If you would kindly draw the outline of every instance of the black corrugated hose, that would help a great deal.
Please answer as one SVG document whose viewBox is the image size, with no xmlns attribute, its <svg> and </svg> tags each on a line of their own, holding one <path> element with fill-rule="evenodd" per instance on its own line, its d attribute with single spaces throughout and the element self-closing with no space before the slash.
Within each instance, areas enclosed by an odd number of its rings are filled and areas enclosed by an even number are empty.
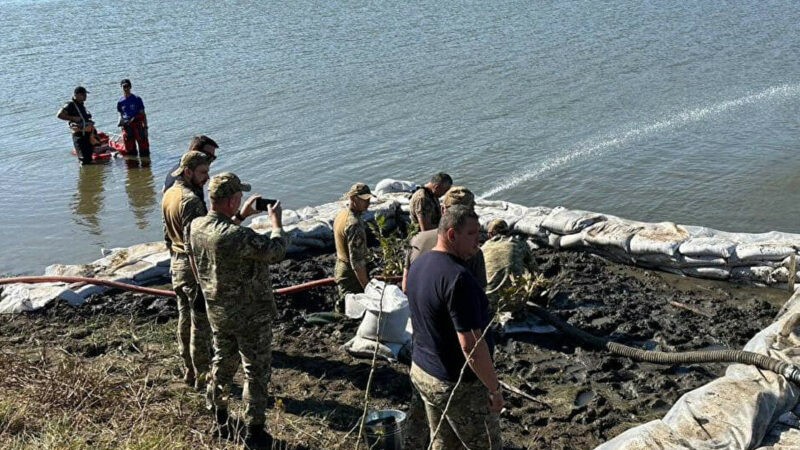
<svg viewBox="0 0 800 450">
<path fill-rule="evenodd" d="M 800 384 L 800 368 L 792 364 L 757 353 L 739 350 L 722 350 L 681 352 L 671 353 L 639 349 L 614 342 L 593 335 L 566 323 L 539 306 L 529 302 L 527 302 L 531 312 L 566 334 L 593 346 L 607 350 L 612 353 L 645 362 L 670 365 L 692 363 L 709 363 L 714 362 L 747 364 L 779 374 L 796 384 Z"/>
</svg>

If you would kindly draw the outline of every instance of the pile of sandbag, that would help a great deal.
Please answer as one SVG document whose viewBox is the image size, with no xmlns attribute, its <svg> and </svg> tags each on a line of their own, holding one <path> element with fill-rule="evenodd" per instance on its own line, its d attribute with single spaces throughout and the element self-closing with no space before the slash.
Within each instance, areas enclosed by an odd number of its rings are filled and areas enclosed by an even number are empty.
<svg viewBox="0 0 800 450">
<path fill-rule="evenodd" d="M 89 264 L 75 265 L 67 265 L 55 264 L 47 267 L 44 276 L 73 276 L 103 279 L 125 283 L 143 285 L 165 280 L 169 275 L 170 256 L 163 241 L 136 245 L 126 248 L 117 248 L 103 251 L 104 257 Z M 16 313 L 38 309 L 57 299 L 65 301 L 73 305 L 78 305 L 91 295 L 105 292 L 110 288 L 84 283 L 57 283 L 24 284 L 20 283 L 2 286 L 0 294 L 0 313 Z"/>
<path fill-rule="evenodd" d="M 282 210 L 282 224 L 290 239 L 290 245 L 287 249 L 287 254 L 296 254 L 308 251 L 330 250 L 334 249 L 333 222 L 338 212 L 347 205 L 345 201 L 339 201 L 312 207 L 308 206 L 297 210 Z M 368 210 L 363 213 L 362 218 L 365 222 L 375 223 L 378 215 L 384 216 L 384 228 L 388 230 L 395 229 L 400 213 L 400 203 L 390 196 L 374 198 Z M 271 232 L 271 222 L 268 216 L 262 215 L 253 219 L 250 227 L 259 232 L 265 234 Z"/>
<path fill-rule="evenodd" d="M 652 421 L 628 430 L 597 448 L 598 450 L 668 448 L 706 449 L 797 448 L 800 444 L 800 434 L 797 403 L 800 398 L 800 387 L 787 381 L 783 376 L 747 365 L 735 364 L 728 367 L 724 376 L 685 394 L 677 401 L 662 419 Z M 743 349 L 800 365 L 800 293 L 795 293 L 785 305 L 778 319 L 751 339 Z"/>
<path fill-rule="evenodd" d="M 398 286 L 373 279 L 368 284 L 362 294 L 347 294 L 345 300 L 345 314 L 352 319 L 363 319 L 354 338 L 344 344 L 341 348 L 352 355 L 359 357 L 371 358 L 377 347 L 378 356 L 391 360 L 396 360 L 402 349 L 410 344 L 411 336 L 410 314 L 408 301 L 405 295 Z"/>
</svg>

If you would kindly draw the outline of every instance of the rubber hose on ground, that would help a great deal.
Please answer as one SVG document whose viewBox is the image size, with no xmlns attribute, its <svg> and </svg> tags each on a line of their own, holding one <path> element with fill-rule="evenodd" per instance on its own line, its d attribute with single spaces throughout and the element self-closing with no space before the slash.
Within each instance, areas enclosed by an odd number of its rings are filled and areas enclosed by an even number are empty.
<svg viewBox="0 0 800 450">
<path fill-rule="evenodd" d="M 676 364 L 717 362 L 724 363 L 735 363 L 751 365 L 764 370 L 768 370 L 781 375 L 795 383 L 800 384 L 800 368 L 792 364 L 757 353 L 739 350 L 696 351 L 671 353 L 639 349 L 614 342 L 604 338 L 600 338 L 568 324 L 537 305 L 528 302 L 530 311 L 566 334 L 593 346 L 607 350 L 612 353 L 630 358 L 635 360 L 658 364 L 672 365 Z"/>
</svg>

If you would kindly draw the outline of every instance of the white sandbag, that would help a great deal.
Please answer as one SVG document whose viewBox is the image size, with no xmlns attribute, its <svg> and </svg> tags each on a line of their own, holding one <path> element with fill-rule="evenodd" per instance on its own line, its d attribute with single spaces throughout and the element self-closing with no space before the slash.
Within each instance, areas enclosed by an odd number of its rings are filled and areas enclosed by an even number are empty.
<svg viewBox="0 0 800 450">
<path fill-rule="evenodd" d="M 132 264 L 142 260 L 148 256 L 169 251 L 162 240 L 157 242 L 153 242 L 134 245 L 130 247 L 119 249 L 115 249 L 102 258 L 93 262 L 92 264 L 106 268 L 113 271 L 123 266 Z"/>
<path fill-rule="evenodd" d="M 713 237 L 691 237 L 679 245 L 679 251 L 682 255 L 697 257 L 709 257 L 730 258 L 734 253 L 736 246 L 735 242 L 728 239 Z"/>
<path fill-rule="evenodd" d="M 596 223 L 586 228 L 583 232 L 583 240 L 589 245 L 593 247 L 615 247 L 623 250 L 626 252 L 630 252 L 630 241 L 636 233 L 643 227 L 642 223 L 638 222 L 619 220 L 614 219 Z"/>
<path fill-rule="evenodd" d="M 386 178 L 380 181 L 376 184 L 373 190 L 374 194 L 379 196 L 385 194 L 403 192 L 413 192 L 418 185 L 412 181 L 398 180 Z"/>
<path fill-rule="evenodd" d="M 517 204 L 506 202 L 499 202 L 499 204 L 487 206 L 476 206 L 475 211 L 479 218 L 481 226 L 485 228 L 488 223 L 493 220 L 498 219 L 504 220 L 508 224 L 510 229 L 514 229 L 516 223 L 524 217 L 528 213 L 528 208 Z"/>
<path fill-rule="evenodd" d="M 169 267 L 171 262 L 171 257 L 169 251 L 163 251 L 165 252 L 156 253 L 143 258 L 143 261 L 162 267 Z"/>
<path fill-rule="evenodd" d="M 361 319 L 364 315 L 366 311 L 366 306 L 365 308 L 364 303 L 358 300 L 356 296 L 362 296 L 366 294 L 345 294 L 345 315 L 352 319 Z"/>
<path fill-rule="evenodd" d="M 776 260 L 781 261 L 792 254 L 796 254 L 796 250 L 792 246 L 778 244 L 744 243 L 736 246 L 736 257 L 741 261 L 771 260 L 772 261 Z"/>
<path fill-rule="evenodd" d="M 772 270 L 771 276 L 773 280 L 777 283 L 788 283 L 789 279 L 790 272 L 788 268 L 784 267 L 779 267 Z M 798 273 L 796 271 L 795 274 L 794 279 L 796 282 L 800 281 L 800 277 L 798 277 Z"/>
<path fill-rule="evenodd" d="M 391 342 L 404 343 L 410 341 L 410 335 L 405 331 L 410 313 L 407 298 L 398 286 L 373 279 L 365 288 L 365 293 L 356 296 L 356 300 L 362 303 L 366 311 L 357 332 L 357 336 L 368 339 L 384 342 Z M 380 322 L 378 324 L 378 317 L 380 310 Z"/>
<path fill-rule="evenodd" d="M 544 237 L 548 232 L 542 228 L 542 224 L 547 217 L 552 211 L 552 209 L 544 207 L 534 207 L 532 208 L 527 208 L 523 215 L 520 218 L 514 225 L 513 230 L 519 233 L 522 233 L 532 237 L 535 236 L 540 236 Z"/>
<path fill-rule="evenodd" d="M 727 266 L 728 262 L 725 258 L 712 256 L 694 256 L 679 255 L 680 257 L 679 259 L 684 267 L 699 267 L 722 266 Z"/>
<path fill-rule="evenodd" d="M 397 193 L 385 193 L 378 196 L 379 201 L 387 200 L 391 200 L 395 201 L 402 206 L 406 206 L 409 205 L 412 192 L 399 192 Z"/>
<path fill-rule="evenodd" d="M 776 281 L 772 277 L 773 268 L 768 266 L 745 266 L 743 267 L 734 267 L 731 271 L 731 279 L 735 281 L 754 283 L 772 284 Z"/>
<path fill-rule="evenodd" d="M 560 247 L 560 240 L 563 237 L 555 233 L 549 233 L 547 236 L 547 245 L 552 248 L 555 249 L 559 249 Z"/>
<path fill-rule="evenodd" d="M 383 343 L 357 336 L 341 346 L 340 348 L 353 356 L 361 358 L 372 358 L 377 345 L 377 356 L 390 361 L 395 361 L 404 344 L 392 343 Z"/>
<path fill-rule="evenodd" d="M 329 241 L 333 241 L 333 231 L 331 226 L 327 222 L 311 219 L 298 222 L 288 234 L 293 239 L 296 237 L 308 238 Z"/>
<path fill-rule="evenodd" d="M 710 279 L 723 280 L 730 278 L 731 270 L 723 267 L 689 267 L 681 270 L 685 275 L 693 277 Z"/>
<path fill-rule="evenodd" d="M 400 204 L 393 200 L 385 200 L 383 201 L 378 201 L 371 203 L 369 209 L 362 213 L 362 220 L 372 222 L 376 221 L 376 216 L 380 215 L 384 216 L 386 220 L 392 219 L 397 215 L 400 208 Z"/>
<path fill-rule="evenodd" d="M 0 314 L 18 313 L 37 310 L 45 306 L 54 300 L 58 298 L 67 302 L 72 305 L 80 304 L 81 300 L 69 289 L 66 283 L 57 282 L 59 283 L 38 283 L 34 284 L 16 283 L 3 286 L 2 292 L 0 294 Z"/>
<path fill-rule="evenodd" d="M 684 395 L 676 402 L 663 418 L 626 431 L 597 448 L 602 450 L 619 449 L 670 448 L 714 449 L 724 448 L 745 449 L 756 447 L 767 433 L 771 425 L 786 413 L 794 408 L 800 396 L 800 387 L 789 382 L 782 376 L 747 365 L 733 364 L 727 368 L 724 376 Z M 800 365 L 800 342 L 798 320 L 800 316 L 800 294 L 795 293 L 787 303 L 785 310 L 778 320 L 757 334 L 745 345 L 744 350 L 763 354 Z"/>
<path fill-rule="evenodd" d="M 114 275 L 118 277 L 125 277 L 133 280 L 139 283 L 150 281 L 157 278 L 169 276 L 169 267 L 158 266 L 144 261 L 139 261 L 132 264 L 129 264 L 119 268 L 114 271 Z"/>
<path fill-rule="evenodd" d="M 583 233 L 576 233 L 574 234 L 566 235 L 561 237 L 559 241 L 559 247 L 563 249 L 572 249 L 585 246 L 586 245 L 583 239 Z"/>
<path fill-rule="evenodd" d="M 688 236 L 687 231 L 682 227 L 671 222 L 660 222 L 662 223 L 646 224 L 633 236 L 630 242 L 630 251 L 634 254 L 663 254 L 671 256 L 676 254 L 679 246 Z"/>
<path fill-rule="evenodd" d="M 555 207 L 552 211 L 542 223 L 542 227 L 552 232 L 563 235 L 574 234 L 595 223 L 607 220 L 605 216 L 601 214 L 587 211 L 577 210 L 569 210 L 562 207 Z"/>
<path fill-rule="evenodd" d="M 85 277 L 91 277 L 94 275 L 96 268 L 94 265 L 90 264 L 70 265 L 54 264 L 46 267 L 44 274 L 46 276 L 62 276 Z"/>
</svg>

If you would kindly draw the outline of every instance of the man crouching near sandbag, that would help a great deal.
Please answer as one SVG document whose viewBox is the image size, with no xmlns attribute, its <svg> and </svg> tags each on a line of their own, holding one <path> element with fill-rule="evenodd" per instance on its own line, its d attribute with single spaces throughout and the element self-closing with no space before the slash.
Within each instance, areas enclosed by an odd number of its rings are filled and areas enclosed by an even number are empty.
<svg viewBox="0 0 800 450">
<path fill-rule="evenodd" d="M 238 225 L 246 218 L 258 213 L 254 206 L 257 195 L 249 197 L 239 212 L 243 192 L 251 191 L 250 185 L 244 183 L 233 173 L 225 172 L 212 177 L 209 183 L 211 210 L 207 215 L 193 220 L 191 228 L 190 243 L 201 287 L 206 299 L 207 312 L 212 331 L 214 352 L 211 374 L 207 389 L 207 406 L 213 410 L 217 422 L 216 435 L 232 439 L 235 435 L 233 423 L 228 420 L 228 404 L 229 388 L 241 360 L 245 379 L 242 397 L 246 406 L 244 421 L 247 427 L 244 441 L 247 448 L 272 448 L 272 437 L 265 428 L 268 386 L 271 370 L 272 324 L 277 312 L 270 279 L 269 264 L 283 260 L 289 241 L 281 225 L 281 207 L 279 201 L 266 208 L 272 223 L 272 236 L 261 235 L 249 228 Z"/>
<path fill-rule="evenodd" d="M 504 401 L 491 356 L 493 341 L 489 333 L 481 340 L 484 330 L 490 323 L 487 296 L 475 278 L 463 263 L 478 251 L 480 228 L 478 217 L 472 209 L 464 206 L 453 206 L 445 211 L 439 224 L 437 244 L 433 249 L 420 255 L 409 268 L 407 292 L 413 330 L 411 381 L 424 402 L 433 449 L 502 449 L 499 417 Z M 456 385 L 467 355 L 474 351 L 460 383 Z M 445 413 L 445 406 L 454 390 L 452 401 Z M 433 434 L 441 421 L 438 433 Z"/>
</svg>

